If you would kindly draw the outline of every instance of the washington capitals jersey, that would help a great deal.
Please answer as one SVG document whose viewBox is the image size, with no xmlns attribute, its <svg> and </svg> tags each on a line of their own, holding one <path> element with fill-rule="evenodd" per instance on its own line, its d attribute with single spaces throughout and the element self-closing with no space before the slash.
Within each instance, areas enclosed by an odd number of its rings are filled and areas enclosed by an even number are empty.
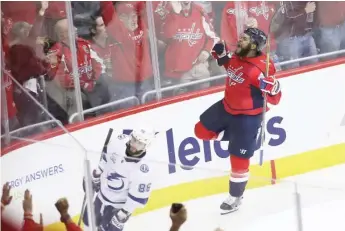
<svg viewBox="0 0 345 231">
<path fill-rule="evenodd" d="M 259 79 L 264 76 L 266 68 L 266 54 L 255 57 L 241 57 L 234 55 L 225 63 L 223 65 L 226 70 L 227 74 L 224 98 L 223 103 L 226 111 L 233 115 L 243 114 L 246 115 L 257 115 L 263 113 L 263 108 L 264 100 L 262 91 L 260 89 L 260 83 Z M 267 93 L 267 102 L 271 104 L 276 105 L 280 102 L 281 92 L 279 94 L 272 96 Z M 269 71 L 269 76 L 273 76 L 276 71 L 272 60 L 270 60 Z M 267 106 L 266 111 L 270 110 Z"/>
<path fill-rule="evenodd" d="M 150 169 L 149 163 L 145 159 L 146 152 L 144 153 L 138 158 L 135 159 L 127 157 L 126 152 L 127 143 L 130 139 L 129 135 L 122 134 L 109 141 L 107 152 L 103 154 L 100 162 L 99 167 L 102 172 L 100 179 L 101 183 L 99 192 L 101 197 L 108 203 L 117 208 L 122 208 L 131 214 L 136 208 L 143 207 L 148 201 L 151 190 L 152 169 Z"/>
</svg>

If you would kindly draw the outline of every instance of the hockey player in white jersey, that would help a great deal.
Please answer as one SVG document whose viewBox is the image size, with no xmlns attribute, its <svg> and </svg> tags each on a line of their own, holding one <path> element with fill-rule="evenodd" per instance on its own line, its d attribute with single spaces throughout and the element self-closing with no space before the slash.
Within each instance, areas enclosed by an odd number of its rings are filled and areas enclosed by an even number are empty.
<svg viewBox="0 0 345 231">
<path fill-rule="evenodd" d="M 150 164 L 145 159 L 147 148 L 155 137 L 155 132 L 150 130 L 140 129 L 134 131 L 129 135 L 121 134 L 111 139 L 107 147 L 101 158 L 97 169 L 93 170 L 92 176 L 93 180 L 93 186 L 96 193 L 94 204 L 96 220 L 96 224 L 99 230 L 106 231 L 121 231 L 131 215 L 137 208 L 144 207 L 148 201 L 151 190 L 152 170 Z M 86 226 L 88 226 L 87 210 L 84 214 L 83 221 Z"/>
</svg>

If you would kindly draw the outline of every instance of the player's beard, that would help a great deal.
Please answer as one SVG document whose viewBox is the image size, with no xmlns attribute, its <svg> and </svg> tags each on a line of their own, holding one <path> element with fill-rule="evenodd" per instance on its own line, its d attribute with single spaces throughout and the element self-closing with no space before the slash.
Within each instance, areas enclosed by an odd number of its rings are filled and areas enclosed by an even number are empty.
<svg viewBox="0 0 345 231">
<path fill-rule="evenodd" d="M 143 150 L 139 150 L 133 151 L 132 152 L 131 147 L 129 143 L 127 143 L 126 146 L 126 155 L 130 157 L 134 157 L 134 158 L 139 156 L 143 154 L 144 152 Z"/>
<path fill-rule="evenodd" d="M 247 56 L 251 49 L 251 45 L 249 43 L 247 46 L 243 48 L 244 47 L 238 47 L 236 51 L 235 50 L 235 54 L 241 57 L 243 57 Z M 238 50 L 239 49 L 241 50 Z"/>
</svg>

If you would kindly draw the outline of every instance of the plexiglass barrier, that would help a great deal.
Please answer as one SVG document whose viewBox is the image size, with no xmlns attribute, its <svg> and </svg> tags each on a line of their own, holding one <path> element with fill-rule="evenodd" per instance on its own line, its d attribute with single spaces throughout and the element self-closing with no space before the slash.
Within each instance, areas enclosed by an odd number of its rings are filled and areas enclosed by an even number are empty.
<svg viewBox="0 0 345 231">
<path fill-rule="evenodd" d="M 187 2 L 157 2 L 135 2 L 127 3 L 97 2 L 89 3 L 71 2 L 71 14 L 69 18 L 64 2 L 51 2 L 41 17 L 37 13 L 40 9 L 39 3 L 29 2 L 25 4 L 13 3 L 2 3 L 2 43 L 5 56 L 3 68 L 14 73 L 16 79 L 21 78 L 21 69 L 30 70 L 29 77 L 36 76 L 41 86 L 41 102 L 63 124 L 73 123 L 120 110 L 137 106 L 136 100 L 122 101 L 129 97 L 135 97 L 143 104 L 178 95 L 223 84 L 226 74 L 225 70 L 217 65 L 210 52 L 214 43 L 224 40 L 232 53 L 236 50 L 237 40 L 246 27 L 258 27 L 270 36 L 269 45 L 264 48 L 262 52 L 268 52 L 274 61 L 277 71 L 309 65 L 344 56 L 344 22 L 341 2 L 288 4 L 289 2 L 250 1 L 232 2 L 203 1 Z M 43 61 L 35 71 L 32 62 L 21 65 L 24 59 L 34 61 L 32 53 L 22 53 L 19 60 L 15 45 L 19 41 L 23 27 L 36 56 Z M 7 111 L 11 118 L 19 116 L 14 112 L 18 107 L 9 95 L 9 104 Z M 11 93 L 11 81 L 4 75 L 7 91 Z M 332 19 L 326 19 L 325 12 L 334 11 Z M 77 40 L 74 47 L 64 45 L 69 43 L 69 39 Z M 3 123 L 9 131 L 14 129 L 12 124 Z M 76 113 L 77 119 L 70 119 Z M 118 101 L 124 103 L 112 103 Z"/>
<path fill-rule="evenodd" d="M 40 180 L 51 185 L 82 185 L 85 170 L 89 173 L 87 153 L 91 153 L 93 166 L 100 154 L 100 150 L 91 150 L 64 127 L 71 123 L 81 122 L 107 114 L 126 110 L 138 105 L 153 102 L 187 93 L 223 85 L 226 71 L 217 65 L 211 54 L 212 46 L 220 40 L 225 41 L 231 52 L 235 52 L 238 40 L 246 27 L 259 27 L 269 36 L 269 44 L 262 50 L 273 59 L 278 72 L 343 57 L 345 53 L 345 7 L 343 2 L 283 2 L 249 1 L 222 2 L 218 1 L 96 2 L 1 2 L 1 63 L 1 146 L 5 147 L 21 142 L 29 143 L 30 150 L 22 151 L 16 154 L 18 159 L 13 160 L 10 153 L 2 157 L 3 163 L 18 163 L 18 168 L 28 169 L 29 175 L 19 175 L 9 166 L 2 166 L 2 178 L 12 182 L 15 198 L 14 205 L 9 211 L 17 214 L 24 189 L 30 188 L 34 194 L 40 195 Z M 156 220 L 168 221 L 168 205 L 174 202 L 190 200 L 187 204 L 191 215 L 185 229 L 195 229 L 194 219 L 210 231 L 217 226 L 225 228 L 236 223 L 236 228 L 246 230 L 262 225 L 272 231 L 279 224 L 270 222 L 279 213 L 295 225 L 291 230 L 301 230 L 301 226 L 311 227 L 309 223 L 299 225 L 303 219 L 310 219 L 309 208 L 320 206 L 330 206 L 337 197 L 342 204 L 344 187 L 327 187 L 317 181 L 315 187 L 293 181 L 276 182 L 276 186 L 270 186 L 271 176 L 254 172 L 247 187 L 252 188 L 239 214 L 229 218 L 219 218 L 217 210 L 227 192 L 229 163 L 225 161 L 222 169 L 195 168 L 187 171 L 175 165 L 176 172 L 165 179 L 159 179 L 148 208 L 157 209 Z M 79 192 L 57 192 L 51 198 L 70 195 L 73 216 L 79 214 L 83 198 L 77 195 L 83 195 L 81 186 Z M 45 201 L 37 201 L 35 215 L 40 210 L 47 214 L 46 224 L 59 221 L 52 208 L 44 209 Z M 127 226 L 135 229 L 141 224 L 146 224 L 148 228 L 155 228 L 145 214 L 139 212 Z M 165 173 L 171 164 L 170 158 L 156 164 Z M 40 161 L 47 161 L 46 169 L 30 169 L 30 165 Z M 76 176 L 70 179 L 66 178 L 72 165 L 78 170 Z M 58 139 L 49 139 L 47 132 L 60 135 Z M 71 160 L 67 164 L 59 162 L 61 155 Z M 186 178 L 186 182 L 174 181 L 176 175 Z M 314 200 L 308 200 L 308 193 L 320 195 Z M 244 212 L 252 219 L 249 223 L 241 216 Z M 210 201 L 199 202 L 198 198 L 208 196 Z M 207 217 L 211 222 L 200 222 L 200 217 Z M 326 214 L 328 210 L 320 210 L 317 216 Z M 192 206 L 200 204 L 205 211 Z M 169 199 L 164 199 L 165 192 L 169 192 Z M 42 160 L 42 150 L 47 150 Z M 171 193 L 166 187 L 172 187 Z M 160 229 L 169 229 L 162 225 Z M 265 185 L 264 189 L 256 187 Z M 332 17 L 327 16 L 332 11 Z M 198 180 L 190 176 L 197 176 Z"/>
</svg>

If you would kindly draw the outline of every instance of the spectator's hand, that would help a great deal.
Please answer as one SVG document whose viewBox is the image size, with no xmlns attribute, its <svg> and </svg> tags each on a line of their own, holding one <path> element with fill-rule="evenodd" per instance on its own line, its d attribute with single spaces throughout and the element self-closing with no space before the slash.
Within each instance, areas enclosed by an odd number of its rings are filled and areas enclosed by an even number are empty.
<svg viewBox="0 0 345 231">
<path fill-rule="evenodd" d="M 256 19 L 252 17 L 250 17 L 246 20 L 245 24 L 247 28 L 258 28 L 258 23 Z"/>
<path fill-rule="evenodd" d="M 207 61 L 210 55 L 210 53 L 206 51 L 203 50 L 200 54 L 197 59 L 197 62 L 195 63 L 203 63 Z"/>
<path fill-rule="evenodd" d="M 307 14 L 310 13 L 314 12 L 316 8 L 316 6 L 315 2 L 308 2 L 306 5 L 305 10 Z"/>
<path fill-rule="evenodd" d="M 60 215 L 64 215 L 68 213 L 68 210 L 69 206 L 68 202 L 66 198 L 60 198 L 55 204 L 56 209 L 57 209 L 60 214 Z"/>
<path fill-rule="evenodd" d="M 60 221 L 64 223 L 67 223 L 71 221 L 71 218 L 68 212 L 68 211 L 69 206 L 68 201 L 66 198 L 60 198 L 55 204 L 55 206 L 60 214 Z"/>
<path fill-rule="evenodd" d="M 55 53 L 48 53 L 46 56 L 46 61 L 52 66 L 56 66 L 58 63 L 57 52 L 53 52 Z"/>
<path fill-rule="evenodd" d="M 40 214 L 40 219 L 39 226 L 41 229 L 42 231 L 43 229 L 43 216 L 41 212 Z"/>
<path fill-rule="evenodd" d="M 60 198 L 55 204 L 56 209 L 57 209 L 60 214 L 61 217 L 60 218 L 61 222 L 66 223 L 70 222 L 71 220 L 70 216 L 68 212 L 69 204 L 68 205 L 68 200 L 65 198 Z"/>
<path fill-rule="evenodd" d="M 182 10 L 182 6 L 180 1 L 170 1 L 170 3 L 174 13 L 179 14 L 180 14 L 181 10 Z"/>
<path fill-rule="evenodd" d="M 49 6 L 49 2 L 47 1 L 41 1 L 41 8 L 39 12 L 39 13 L 42 17 L 45 13 L 45 12 Z"/>
<path fill-rule="evenodd" d="M 183 205 L 181 209 L 176 213 L 173 213 L 172 208 L 170 210 L 170 217 L 172 221 L 172 226 L 178 228 L 187 220 L 187 211 L 184 205 Z"/>
<path fill-rule="evenodd" d="M 36 44 L 38 45 L 42 45 L 43 46 L 46 42 L 47 39 L 44 37 L 38 36 L 36 39 Z"/>
<path fill-rule="evenodd" d="M 27 189 L 25 192 L 24 196 L 23 205 L 24 214 L 32 214 L 33 209 L 32 200 L 32 196 L 29 190 Z"/>
<path fill-rule="evenodd" d="M 8 182 L 3 185 L 2 193 L 1 202 L 4 206 L 5 206 L 9 205 L 11 202 L 13 197 L 11 195 L 10 197 L 10 192 L 11 188 L 9 184 L 9 182 Z"/>
</svg>

